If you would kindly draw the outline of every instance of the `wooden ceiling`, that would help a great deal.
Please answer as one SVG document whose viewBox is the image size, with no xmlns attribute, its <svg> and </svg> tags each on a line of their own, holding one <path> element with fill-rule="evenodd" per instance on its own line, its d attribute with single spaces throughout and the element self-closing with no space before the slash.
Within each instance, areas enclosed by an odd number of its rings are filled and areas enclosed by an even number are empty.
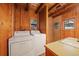
<svg viewBox="0 0 79 59">
<path fill-rule="evenodd" d="M 57 10 L 62 8 L 64 6 L 68 4 L 65 3 L 56 3 L 52 4 L 48 4 L 48 6 L 50 6 L 48 9 L 49 14 L 53 13 Z"/>
<path fill-rule="evenodd" d="M 67 10 L 71 10 L 70 9 L 75 7 L 77 4 L 69 3 L 56 3 L 52 4 L 49 4 L 47 5 L 51 7 L 48 7 L 48 15 L 51 16 L 55 17 L 67 11 Z"/>
<path fill-rule="evenodd" d="M 25 9 L 27 12 L 28 9 L 32 10 L 36 13 L 38 13 L 40 8 L 42 7 L 43 3 L 15 3 L 15 7 L 16 9 L 19 5 L 19 9 L 20 7 Z"/>
<path fill-rule="evenodd" d="M 49 9 L 54 5 L 56 4 L 54 3 L 48 3 L 48 9 Z"/>
<path fill-rule="evenodd" d="M 51 16 L 55 16 L 61 13 L 62 10 L 63 12 L 65 8 L 72 4 L 73 3 L 47 3 L 48 5 L 48 15 Z M 41 10 L 40 9 L 44 8 L 42 7 L 46 5 L 43 3 L 17 3 L 19 4 L 15 4 L 15 5 L 17 9 L 17 5 L 19 5 L 23 7 L 23 9 L 24 7 L 26 11 L 29 9 L 33 10 L 36 14 L 37 13 Z"/>
<path fill-rule="evenodd" d="M 30 9 L 34 11 L 36 12 L 34 13 L 38 13 L 40 9 L 43 5 L 43 3 L 30 3 L 29 6 L 30 4 Z"/>
<path fill-rule="evenodd" d="M 39 5 L 40 7 L 40 3 L 30 3 L 30 6 L 32 10 L 36 11 L 36 10 L 38 7 Z"/>
</svg>

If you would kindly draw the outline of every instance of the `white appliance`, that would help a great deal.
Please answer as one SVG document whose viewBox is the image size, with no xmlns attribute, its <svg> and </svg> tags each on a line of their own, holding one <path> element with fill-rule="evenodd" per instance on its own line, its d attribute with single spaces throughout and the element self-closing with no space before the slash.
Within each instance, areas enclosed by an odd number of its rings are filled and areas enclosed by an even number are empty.
<svg viewBox="0 0 79 59">
<path fill-rule="evenodd" d="M 15 31 L 14 35 L 15 37 L 18 36 L 25 36 L 30 35 L 30 32 L 28 31 Z"/>
<path fill-rule="evenodd" d="M 46 43 L 46 35 L 42 33 L 41 33 L 38 31 L 33 31 L 32 29 L 31 34 L 32 34 L 34 38 L 33 42 L 34 40 L 34 48 L 35 46 L 34 50 L 35 48 L 35 53 L 37 56 L 43 54 L 45 51 L 45 47 L 44 46 Z"/>
<path fill-rule="evenodd" d="M 9 44 L 10 45 L 9 48 L 9 53 L 10 51 L 9 55 L 14 56 L 21 56 L 24 55 L 22 56 L 26 55 L 29 56 L 27 55 L 33 56 L 31 55 L 35 55 L 34 52 L 33 39 L 33 38 L 29 36 L 27 37 L 21 37 L 11 38 L 11 40 Z"/>
<path fill-rule="evenodd" d="M 33 31 L 31 36 L 29 31 L 17 31 L 15 32 L 13 37 L 9 39 L 9 55 L 12 56 L 37 56 L 43 53 L 44 53 L 45 49 L 44 47 L 45 43 L 45 38 L 46 40 L 45 34 L 42 34 L 38 31 L 34 32 Z M 37 33 L 38 32 L 40 33 Z"/>
<path fill-rule="evenodd" d="M 12 56 L 31 56 L 35 55 L 34 50 L 33 42 L 33 38 L 30 34 L 29 36 L 29 32 L 23 32 L 25 31 L 21 32 L 23 31 L 18 31 L 17 33 L 16 31 L 13 37 L 9 39 L 9 55 Z"/>
</svg>

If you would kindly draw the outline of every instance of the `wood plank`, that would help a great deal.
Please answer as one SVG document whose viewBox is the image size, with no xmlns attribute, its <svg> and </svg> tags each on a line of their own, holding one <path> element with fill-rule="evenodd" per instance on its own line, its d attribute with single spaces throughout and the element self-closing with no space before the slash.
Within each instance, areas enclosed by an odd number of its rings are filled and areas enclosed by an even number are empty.
<svg viewBox="0 0 79 59">
<path fill-rule="evenodd" d="M 36 9 L 35 13 L 38 13 L 43 5 L 43 3 L 41 3 L 39 7 L 38 5 L 37 11 Z"/>
<path fill-rule="evenodd" d="M 60 14 L 61 13 L 66 11 L 68 6 L 72 6 L 71 5 L 73 6 L 75 4 L 67 4 L 63 6 L 60 6 L 62 7 L 58 9 L 53 12 L 54 13 L 49 14 L 49 16 L 58 15 Z M 58 13 L 59 13 L 59 14 L 58 14 Z"/>
<path fill-rule="evenodd" d="M 7 43 L 8 39 L 9 38 L 12 36 L 12 31 L 13 33 L 12 28 L 12 19 L 14 19 L 12 15 L 13 13 L 13 7 L 12 6 L 14 5 L 10 4 L 0 4 L 0 23 L 1 21 L 0 28 L 0 56 L 7 56 L 8 52 L 8 47 L 7 49 L 8 45 L 8 41 Z"/>
<path fill-rule="evenodd" d="M 57 3 L 56 3 L 47 10 L 49 11 L 55 7 L 55 6 L 59 4 Z"/>
</svg>

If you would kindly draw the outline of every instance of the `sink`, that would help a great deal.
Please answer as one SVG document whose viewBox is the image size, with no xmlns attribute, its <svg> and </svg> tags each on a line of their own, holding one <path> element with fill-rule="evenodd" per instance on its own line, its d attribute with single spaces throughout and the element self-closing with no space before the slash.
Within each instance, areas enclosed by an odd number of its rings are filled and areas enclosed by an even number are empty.
<svg viewBox="0 0 79 59">
<path fill-rule="evenodd" d="M 66 38 L 62 40 L 60 40 L 61 43 L 69 45 L 74 47 L 79 48 L 79 39 L 75 38 L 68 37 L 70 38 Z"/>
</svg>

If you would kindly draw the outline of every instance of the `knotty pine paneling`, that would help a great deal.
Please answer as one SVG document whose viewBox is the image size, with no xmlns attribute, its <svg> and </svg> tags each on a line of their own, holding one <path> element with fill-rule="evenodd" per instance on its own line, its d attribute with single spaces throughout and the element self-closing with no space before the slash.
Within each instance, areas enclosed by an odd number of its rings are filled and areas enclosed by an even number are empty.
<svg viewBox="0 0 79 59">
<path fill-rule="evenodd" d="M 15 20 L 14 18 L 14 27 L 15 31 L 19 31 L 21 26 L 20 27 L 21 23 L 21 9 L 20 5 L 15 5 L 15 9 L 14 16 Z"/>
<path fill-rule="evenodd" d="M 4 56 L 8 55 L 8 51 L 7 53 L 8 49 L 8 38 L 12 36 L 12 18 L 13 8 L 13 4 L 0 4 L 0 57 L 2 54 L 2 56 L 6 55 Z"/>
<path fill-rule="evenodd" d="M 53 40 L 54 36 L 54 35 L 53 31 L 54 33 L 53 29 L 54 31 L 53 26 L 53 21 L 52 17 L 49 17 L 48 20 L 48 30 L 47 39 L 47 43 L 49 43 L 55 40 Z"/>
<path fill-rule="evenodd" d="M 77 13 L 76 8 L 77 7 L 74 8 L 67 12 L 62 15 L 62 21 L 64 25 L 64 21 L 64 20 L 69 19 L 76 19 L 74 20 L 75 24 L 75 29 L 68 30 L 64 29 L 64 27 L 63 25 L 62 28 L 63 26 L 62 30 L 63 28 L 64 33 L 64 37 L 75 37 L 76 33 L 75 35 L 76 31 L 76 26 L 77 28 L 76 23 L 77 16 L 76 18 L 77 14 L 76 11 Z"/>
<path fill-rule="evenodd" d="M 15 31 L 24 30 L 30 30 L 31 28 L 30 24 L 31 26 L 30 21 L 31 19 L 35 19 L 38 20 L 38 14 L 35 14 L 35 11 L 30 9 L 26 10 L 25 9 L 24 4 L 17 4 L 17 8 L 15 8 Z M 29 7 L 28 6 L 28 8 L 29 8 Z"/>
<path fill-rule="evenodd" d="M 53 37 L 53 41 L 56 41 L 61 39 L 61 34 L 62 22 L 61 24 L 62 20 L 62 16 L 61 15 L 53 19 L 53 30 L 54 36 Z M 57 30 L 54 25 L 56 24 L 54 23 L 59 23 L 59 26 Z"/>
<path fill-rule="evenodd" d="M 79 25 L 79 19 L 78 21 L 79 17 L 79 12 L 78 14 L 79 10 L 78 12 L 79 8 L 79 5 L 77 8 L 77 5 L 74 9 L 74 7 L 62 14 L 61 14 L 58 16 L 54 18 L 52 18 L 53 21 L 52 24 L 56 23 L 54 22 L 59 22 L 60 26 L 60 29 L 56 29 L 52 27 L 53 29 L 52 35 L 53 34 L 55 34 L 51 36 L 54 36 L 50 39 L 54 40 L 51 42 L 59 40 L 64 38 L 71 37 L 79 38 L 79 27 L 78 29 Z M 64 29 L 64 20 L 68 19 L 71 18 L 76 19 L 74 20 L 75 22 L 75 29 L 68 30 Z M 49 37 L 51 37 L 50 35 Z M 50 24 L 51 24 L 51 23 L 50 22 Z"/>
<path fill-rule="evenodd" d="M 31 15 L 29 15 L 29 12 L 25 10 L 22 4 L 19 4 L 16 7 L 15 4 L 0 4 L 0 55 L 5 56 L 8 55 L 8 40 L 13 35 L 14 31 L 19 31 L 19 30 L 29 30 L 30 29 L 30 16 L 31 18 L 35 18 L 35 19 L 38 18 L 38 15 L 34 13 L 34 11 L 31 11 L 32 13 L 30 13 Z M 37 19 L 37 20 L 39 20 Z M 32 15 L 32 16 L 31 15 Z"/>
</svg>

